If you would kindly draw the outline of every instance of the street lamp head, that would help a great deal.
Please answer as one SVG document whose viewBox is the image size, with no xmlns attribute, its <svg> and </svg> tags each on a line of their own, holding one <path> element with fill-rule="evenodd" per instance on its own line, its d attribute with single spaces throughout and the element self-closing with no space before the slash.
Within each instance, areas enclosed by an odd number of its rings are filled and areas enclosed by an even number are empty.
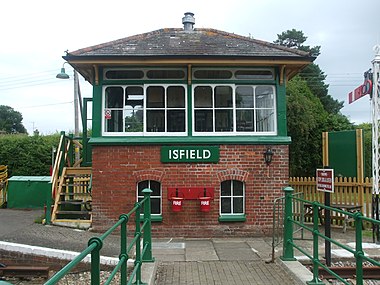
<svg viewBox="0 0 380 285">
<path fill-rule="evenodd" d="M 68 74 L 67 75 L 65 71 L 64 64 L 67 62 L 65 62 L 62 67 L 60 73 L 59 72 L 56 76 L 56 78 L 61 79 L 68 79 L 70 78 Z"/>
</svg>

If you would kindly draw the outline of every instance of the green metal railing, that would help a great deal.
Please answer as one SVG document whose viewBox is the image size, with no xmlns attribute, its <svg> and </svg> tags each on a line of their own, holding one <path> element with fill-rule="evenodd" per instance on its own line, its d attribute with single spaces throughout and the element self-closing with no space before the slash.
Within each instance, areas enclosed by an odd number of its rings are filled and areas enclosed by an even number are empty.
<svg viewBox="0 0 380 285">
<path fill-rule="evenodd" d="M 152 252 L 151 229 L 151 209 L 150 196 L 153 190 L 147 189 L 143 189 L 144 198 L 139 202 L 135 203 L 134 207 L 129 213 L 120 215 L 119 220 L 109 229 L 105 233 L 99 237 L 93 237 L 88 242 L 88 247 L 69 263 L 58 272 L 49 280 L 44 285 L 50 285 L 55 284 L 77 265 L 89 254 L 91 254 L 91 285 L 100 285 L 100 251 L 103 245 L 104 240 L 114 231 L 120 226 L 120 249 L 119 262 L 111 273 L 108 279 L 104 284 L 109 285 L 119 270 L 120 272 L 120 284 L 125 285 L 135 284 L 138 285 L 146 284 L 141 281 L 141 271 L 143 263 L 148 262 L 153 262 Z M 127 224 L 132 214 L 135 214 L 135 230 L 134 237 L 128 246 L 127 240 Z M 130 275 L 128 282 L 127 269 L 127 262 L 130 253 L 135 245 L 135 258 L 134 269 Z M 143 207 L 144 218 L 140 219 L 141 207 Z M 143 247 L 141 251 L 141 238 L 143 238 Z"/>
<path fill-rule="evenodd" d="M 310 201 L 293 196 L 293 188 L 289 187 L 284 187 L 285 197 L 284 222 L 284 242 L 282 260 L 287 261 L 297 260 L 294 257 L 294 247 L 298 250 L 310 259 L 311 259 L 313 266 L 313 279 L 306 283 L 311 285 L 316 284 L 324 284 L 319 278 L 319 267 L 323 268 L 337 279 L 345 284 L 350 285 L 347 281 L 335 273 L 320 260 L 318 250 L 318 239 L 321 238 L 328 241 L 337 246 L 341 247 L 354 255 L 356 263 L 356 285 L 363 285 L 363 261 L 366 261 L 376 266 L 380 266 L 380 262 L 377 261 L 365 255 L 362 248 L 362 222 L 367 221 L 374 224 L 380 224 L 380 221 L 365 217 L 360 212 L 352 213 L 324 205 L 318 202 L 312 202 L 313 210 L 313 228 L 304 225 L 303 220 L 299 221 L 293 219 L 293 201 L 298 201 L 302 203 L 310 203 Z M 337 212 L 350 217 L 354 219 L 355 223 L 355 249 L 344 245 L 331 238 L 328 237 L 319 232 L 318 223 L 319 220 L 318 213 L 319 208 Z M 313 236 L 313 251 L 311 254 L 301 247 L 295 244 L 293 240 L 293 225 L 297 225 L 307 231 L 311 232 Z"/>
</svg>

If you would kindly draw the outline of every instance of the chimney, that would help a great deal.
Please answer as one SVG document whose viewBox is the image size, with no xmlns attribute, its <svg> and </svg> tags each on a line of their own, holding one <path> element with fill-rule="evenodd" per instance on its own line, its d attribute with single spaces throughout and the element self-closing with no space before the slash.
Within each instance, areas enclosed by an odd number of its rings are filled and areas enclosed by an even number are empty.
<svg viewBox="0 0 380 285">
<path fill-rule="evenodd" d="M 195 21 L 194 14 L 190 12 L 186 12 L 184 15 L 186 16 L 182 18 L 182 22 L 184 26 L 184 30 L 187 31 L 193 31 L 193 27 L 195 23 Z"/>
</svg>

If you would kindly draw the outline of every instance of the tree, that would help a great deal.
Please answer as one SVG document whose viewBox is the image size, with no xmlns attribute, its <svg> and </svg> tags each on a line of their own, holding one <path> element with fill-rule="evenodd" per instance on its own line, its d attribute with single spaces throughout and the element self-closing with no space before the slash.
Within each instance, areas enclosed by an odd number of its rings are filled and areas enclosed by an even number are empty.
<svg viewBox="0 0 380 285">
<path fill-rule="evenodd" d="M 321 101 L 325 110 L 330 113 L 338 114 L 344 103 L 343 101 L 338 101 L 328 94 L 328 84 L 323 83 L 327 76 L 323 72 L 318 65 L 313 63 L 307 66 L 300 74 L 301 78 L 305 79 L 313 94 L 318 97 Z M 321 46 L 317 46 L 311 47 L 303 44 L 308 38 L 302 33 L 304 32 L 293 29 L 292 30 L 288 30 L 277 35 L 278 39 L 273 43 L 292 48 L 304 51 L 309 52 L 311 56 L 317 57 L 320 53 Z"/>
<path fill-rule="evenodd" d="M 316 166 L 322 166 L 321 149 L 321 135 L 328 119 L 328 115 L 318 98 L 314 96 L 304 80 L 300 76 L 296 76 L 288 83 L 287 90 L 287 109 L 288 135 L 292 137 L 292 142 L 290 146 L 290 176 L 308 176 L 315 172 Z"/>
<path fill-rule="evenodd" d="M 9 134 L 12 133 L 23 133 L 27 134 L 27 129 L 23 126 L 22 122 L 23 118 L 20 112 L 16 111 L 11 107 L 10 106 L 0 105 L 0 131 L 4 131 Z"/>
<path fill-rule="evenodd" d="M 335 131 L 353 129 L 353 125 L 348 118 L 340 113 L 343 103 L 336 100 L 328 93 L 328 86 L 324 81 L 327 77 L 317 64 L 310 64 L 297 76 L 288 82 L 287 89 L 287 110 L 288 132 L 292 139 L 289 156 L 290 158 L 290 176 L 315 176 L 315 169 L 322 166 L 322 132 Z M 318 56 L 320 53 L 320 46 L 311 47 L 303 44 L 307 39 L 303 32 L 292 29 L 279 34 L 277 39 L 274 43 L 288 47 L 308 52 L 313 56 Z"/>
</svg>

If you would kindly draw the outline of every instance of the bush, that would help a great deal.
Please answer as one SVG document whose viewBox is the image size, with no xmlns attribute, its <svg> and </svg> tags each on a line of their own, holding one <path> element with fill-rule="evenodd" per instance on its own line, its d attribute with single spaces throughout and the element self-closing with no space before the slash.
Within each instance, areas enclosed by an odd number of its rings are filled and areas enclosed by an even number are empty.
<svg viewBox="0 0 380 285">
<path fill-rule="evenodd" d="M 30 136 L 19 134 L 15 134 L 13 135 L 0 135 L 0 164 L 8 165 L 8 176 L 45 176 L 50 175 L 50 168 L 52 161 L 52 147 L 58 148 L 60 134 L 57 134 L 45 136 Z"/>
</svg>

